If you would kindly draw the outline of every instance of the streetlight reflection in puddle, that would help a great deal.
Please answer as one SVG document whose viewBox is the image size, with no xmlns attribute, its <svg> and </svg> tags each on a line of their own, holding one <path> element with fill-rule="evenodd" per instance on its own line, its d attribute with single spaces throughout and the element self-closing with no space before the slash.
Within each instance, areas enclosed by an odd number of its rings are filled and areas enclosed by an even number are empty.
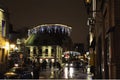
<svg viewBox="0 0 120 80">
<path fill-rule="evenodd" d="M 74 69 L 71 67 L 70 68 L 66 67 L 65 66 L 64 71 L 65 75 L 64 76 L 66 79 L 71 78 L 73 78 Z"/>
</svg>

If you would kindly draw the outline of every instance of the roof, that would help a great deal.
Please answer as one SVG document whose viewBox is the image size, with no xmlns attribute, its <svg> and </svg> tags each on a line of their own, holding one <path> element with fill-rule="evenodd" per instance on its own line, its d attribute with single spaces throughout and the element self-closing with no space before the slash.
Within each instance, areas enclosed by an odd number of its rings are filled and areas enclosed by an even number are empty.
<svg viewBox="0 0 120 80">
<path fill-rule="evenodd" d="M 66 25 L 58 24 L 43 24 L 45 25 L 40 25 L 31 29 L 28 30 L 28 35 L 40 33 L 46 32 L 51 33 L 56 33 L 54 34 L 58 33 L 70 35 L 72 28 Z"/>
<path fill-rule="evenodd" d="M 33 35 L 29 36 L 25 43 L 27 47 L 28 46 L 34 46 L 47 45 L 58 45 L 67 44 L 71 44 L 68 42 L 71 42 L 71 38 L 70 37 L 57 34 L 31 34 Z"/>
</svg>

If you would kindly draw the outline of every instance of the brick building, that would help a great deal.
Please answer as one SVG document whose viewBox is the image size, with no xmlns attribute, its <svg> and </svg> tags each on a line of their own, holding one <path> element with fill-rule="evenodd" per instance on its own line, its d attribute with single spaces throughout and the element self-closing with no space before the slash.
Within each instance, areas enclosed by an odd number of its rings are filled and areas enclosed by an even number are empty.
<svg viewBox="0 0 120 80">
<path fill-rule="evenodd" d="M 101 78 L 108 79 L 119 79 L 120 77 L 120 56 L 119 58 L 120 54 L 119 55 L 120 51 L 120 35 L 119 37 L 120 33 L 120 0 L 90 0 L 88 1 L 92 1 L 88 3 L 90 4 L 88 10 L 88 14 L 92 19 L 93 21 L 91 26 L 90 24 L 91 31 L 90 31 L 94 36 L 93 35 L 92 39 L 95 38 L 95 46 L 91 47 L 96 49 L 94 49 L 94 50 L 95 62 L 95 77 L 98 78 L 103 79 Z"/>
</svg>

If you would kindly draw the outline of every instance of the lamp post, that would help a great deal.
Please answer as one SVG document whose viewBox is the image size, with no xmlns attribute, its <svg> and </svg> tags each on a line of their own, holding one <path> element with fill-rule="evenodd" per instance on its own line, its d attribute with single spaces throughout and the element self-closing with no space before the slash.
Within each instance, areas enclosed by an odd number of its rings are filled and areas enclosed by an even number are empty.
<svg viewBox="0 0 120 80">
<path fill-rule="evenodd" d="M 84 0 L 84 3 L 87 9 L 87 13 L 88 15 L 90 11 L 90 7 L 92 3 L 92 0 Z"/>
<path fill-rule="evenodd" d="M 89 27 L 89 52 L 88 65 L 88 69 L 87 73 L 89 74 L 94 73 L 93 69 L 92 68 L 94 65 L 94 60 L 93 56 L 94 54 L 93 47 L 91 47 L 91 43 L 93 42 L 94 34 L 94 30 L 95 20 L 93 14 L 94 10 L 93 12 L 93 4 L 94 0 L 84 0 L 85 7 L 87 8 L 87 13 L 90 17 L 91 15 L 91 18 L 88 18 L 87 24 Z M 92 12 L 92 14 L 89 13 Z"/>
<path fill-rule="evenodd" d="M 84 0 L 84 1 L 86 5 L 90 5 L 92 1 L 93 0 Z"/>
</svg>

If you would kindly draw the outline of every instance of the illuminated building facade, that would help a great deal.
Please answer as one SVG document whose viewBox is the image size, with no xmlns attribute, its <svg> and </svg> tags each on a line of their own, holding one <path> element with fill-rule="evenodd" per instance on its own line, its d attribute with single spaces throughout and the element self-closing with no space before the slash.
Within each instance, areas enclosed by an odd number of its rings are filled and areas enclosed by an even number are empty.
<svg viewBox="0 0 120 80">
<path fill-rule="evenodd" d="M 7 58 L 9 51 L 9 43 L 7 39 L 8 26 L 7 28 L 8 24 L 8 15 L 6 10 L 3 6 L 3 5 L 0 4 L 0 72 L 2 73 L 6 71 L 7 67 Z M 4 67 L 3 68 L 3 66 L 4 66 Z"/>
<path fill-rule="evenodd" d="M 26 42 L 26 46 L 29 47 L 29 52 L 28 52 L 30 59 L 34 59 L 39 58 L 39 60 L 45 59 L 48 60 L 54 60 L 52 61 L 56 60 L 61 61 L 62 57 L 63 51 L 68 50 L 70 50 L 72 47 L 72 41 L 70 37 L 71 29 L 72 28 L 65 25 L 59 24 L 43 24 L 45 25 L 40 25 L 31 29 L 28 30 L 28 36 L 29 36 Z"/>
</svg>

